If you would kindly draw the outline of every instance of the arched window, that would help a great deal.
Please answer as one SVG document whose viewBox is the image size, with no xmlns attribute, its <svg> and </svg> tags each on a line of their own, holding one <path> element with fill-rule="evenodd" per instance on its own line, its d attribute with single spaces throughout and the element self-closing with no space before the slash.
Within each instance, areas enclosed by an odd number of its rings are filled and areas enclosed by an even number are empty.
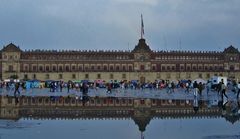
<svg viewBox="0 0 240 139">
<path fill-rule="evenodd" d="M 58 67 L 60 72 L 64 71 L 63 70 L 62 66 L 60 66 Z"/>
<path fill-rule="evenodd" d="M 107 71 L 108 70 L 107 65 L 104 65 L 104 71 Z"/>
<path fill-rule="evenodd" d="M 53 66 L 52 69 L 55 73 L 56 70 L 56 66 Z"/>
<path fill-rule="evenodd" d="M 50 71 L 50 70 L 49 66 L 46 66 L 46 71 Z"/>
<path fill-rule="evenodd" d="M 231 71 L 235 70 L 234 65 L 230 65 L 230 69 Z"/>
<path fill-rule="evenodd" d="M 68 73 L 70 70 L 69 66 L 67 65 L 66 64 L 65 69 Z"/>
</svg>

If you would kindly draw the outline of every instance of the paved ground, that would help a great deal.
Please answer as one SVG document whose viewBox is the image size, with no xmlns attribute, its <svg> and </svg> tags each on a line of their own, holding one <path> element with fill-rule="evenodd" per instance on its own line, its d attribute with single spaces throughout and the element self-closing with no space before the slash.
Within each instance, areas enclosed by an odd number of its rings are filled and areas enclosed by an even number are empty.
<svg viewBox="0 0 240 139">
<path fill-rule="evenodd" d="M 96 97 L 94 96 L 103 97 L 116 97 L 137 98 L 144 98 L 165 99 L 182 99 L 189 100 L 194 99 L 193 91 L 187 93 L 184 91 L 186 90 L 181 88 L 175 89 L 175 91 L 171 93 L 167 93 L 167 89 L 158 90 L 150 89 L 137 90 L 129 89 L 123 89 L 117 88 L 119 89 L 114 89 L 113 88 L 112 93 L 108 93 L 107 94 L 106 89 L 89 89 L 88 95 L 91 97 Z M 30 96 L 77 96 L 75 95 L 80 96 L 83 94 L 77 90 L 72 90 L 68 93 L 66 89 L 63 90 L 63 92 L 58 91 L 56 92 L 52 92 L 47 88 L 43 89 L 39 89 L 35 88 L 36 89 L 24 90 L 21 91 L 21 95 Z M 211 101 L 219 100 L 220 98 L 217 92 L 213 91 L 211 91 L 207 96 L 206 90 L 203 90 L 202 97 L 198 96 L 199 99 L 206 100 L 213 100 Z M 7 91 L 6 89 L 0 89 L 0 94 L 3 95 L 12 95 L 14 94 L 14 90 Z M 236 101 L 236 94 L 230 90 L 228 90 L 226 94 L 229 96 L 229 100 L 233 100 L 234 98 Z"/>
</svg>

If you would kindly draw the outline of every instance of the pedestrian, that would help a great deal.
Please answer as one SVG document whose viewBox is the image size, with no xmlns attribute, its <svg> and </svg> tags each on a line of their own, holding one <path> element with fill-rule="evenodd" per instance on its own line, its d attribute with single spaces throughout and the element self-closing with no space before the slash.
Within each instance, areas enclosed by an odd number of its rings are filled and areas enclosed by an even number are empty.
<svg viewBox="0 0 240 139">
<path fill-rule="evenodd" d="M 194 96 L 197 97 L 198 93 L 198 84 L 195 80 L 193 84 L 194 92 Z"/>
<path fill-rule="evenodd" d="M 111 93 L 112 88 L 110 83 L 108 83 L 107 86 L 107 93 Z"/>
<path fill-rule="evenodd" d="M 64 85 L 64 82 L 62 81 L 60 81 L 60 91 L 61 93 Z"/>
<path fill-rule="evenodd" d="M 239 98 L 240 88 L 240 82 L 238 82 L 238 86 L 237 84 L 238 89 L 237 96 L 237 100 Z"/>
<path fill-rule="evenodd" d="M 207 92 L 207 96 L 208 95 L 211 88 L 211 82 L 209 80 L 206 85 Z"/>
<path fill-rule="evenodd" d="M 202 91 L 204 87 L 202 83 L 203 82 L 200 82 L 197 87 L 198 87 L 198 90 L 201 97 L 202 95 Z"/>
<path fill-rule="evenodd" d="M 185 94 L 186 92 L 189 93 L 189 90 L 190 86 L 188 82 L 186 82 L 185 87 L 186 87 Z"/>
<path fill-rule="evenodd" d="M 18 81 L 16 84 L 15 82 L 15 88 L 14 95 L 15 97 L 17 92 L 19 96 L 20 94 L 20 90 L 19 92 L 20 84 Z"/>
<path fill-rule="evenodd" d="M 67 89 L 69 94 L 70 89 L 72 85 L 71 86 L 71 81 L 69 80 L 67 84 Z"/>
<path fill-rule="evenodd" d="M 174 92 L 175 87 L 176 87 L 173 81 L 171 83 L 171 92 Z"/>
<path fill-rule="evenodd" d="M 226 94 L 226 85 L 224 83 L 223 78 L 221 81 L 221 97 L 223 102 L 223 94 L 228 100 L 228 96 Z"/>
</svg>

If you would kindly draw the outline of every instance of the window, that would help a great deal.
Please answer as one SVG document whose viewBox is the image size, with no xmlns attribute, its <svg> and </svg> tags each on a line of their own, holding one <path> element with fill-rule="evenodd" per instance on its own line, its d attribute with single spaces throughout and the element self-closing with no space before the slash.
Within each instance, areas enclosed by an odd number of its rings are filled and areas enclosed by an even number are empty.
<svg viewBox="0 0 240 139">
<path fill-rule="evenodd" d="M 49 79 L 50 78 L 48 73 L 47 75 L 46 73 L 45 78 L 45 79 Z"/>
<path fill-rule="evenodd" d="M 36 74 L 33 74 L 33 79 L 37 79 L 37 78 Z"/>
<path fill-rule="evenodd" d="M 165 66 L 162 66 L 162 70 L 165 71 Z"/>
<path fill-rule="evenodd" d="M 110 70 L 112 71 L 113 70 L 113 66 L 110 66 Z"/>
<path fill-rule="evenodd" d="M 212 66 L 210 66 L 209 69 L 212 70 L 213 70 Z"/>
<path fill-rule="evenodd" d="M 8 71 L 11 72 L 13 72 L 13 66 L 11 65 L 8 66 Z"/>
<path fill-rule="evenodd" d="M 126 79 L 126 74 L 122 74 L 122 79 Z"/>
<path fill-rule="evenodd" d="M 24 71 L 28 71 L 28 66 L 26 64 L 24 67 Z"/>
<path fill-rule="evenodd" d="M 107 71 L 108 67 L 107 69 L 107 65 L 104 65 L 104 71 Z"/>
<path fill-rule="evenodd" d="M 37 71 L 37 66 L 33 66 L 32 69 L 33 71 Z"/>
<path fill-rule="evenodd" d="M 120 69 L 119 65 L 117 65 L 116 68 L 117 71 L 121 70 Z"/>
<path fill-rule="evenodd" d="M 198 76 L 200 78 L 202 78 L 202 74 L 200 72 Z"/>
<path fill-rule="evenodd" d="M 97 67 L 98 70 L 101 70 L 101 66 L 99 64 Z"/>
<path fill-rule="evenodd" d="M 167 73 L 166 78 L 169 79 L 171 78 L 171 74 L 169 73 Z"/>
<path fill-rule="evenodd" d="M 91 68 L 92 72 L 95 68 L 94 65 L 92 65 Z"/>
<path fill-rule="evenodd" d="M 172 70 L 174 71 L 175 70 L 175 66 L 172 66 Z"/>
<path fill-rule="evenodd" d="M 43 71 L 43 66 L 39 66 L 39 71 Z"/>
<path fill-rule="evenodd" d="M 101 74 L 97 74 L 97 79 L 101 79 Z"/>
<path fill-rule="evenodd" d="M 152 66 L 152 70 L 155 71 L 156 70 L 156 66 Z"/>
<path fill-rule="evenodd" d="M 89 78 L 89 74 L 85 74 L 85 79 L 88 79 Z"/>
<path fill-rule="evenodd" d="M 132 71 L 133 70 L 132 66 L 129 66 L 129 71 Z"/>
<path fill-rule="evenodd" d="M 59 79 L 63 79 L 63 75 L 61 74 L 59 74 Z"/>
<path fill-rule="evenodd" d="M 75 71 L 76 69 L 75 65 L 72 66 L 72 71 Z"/>
<path fill-rule="evenodd" d="M 202 70 L 202 67 L 200 66 L 197 68 L 200 70 Z"/>
<path fill-rule="evenodd" d="M 83 68 L 80 64 L 79 69 L 80 72 L 81 70 L 82 72 Z"/>
<path fill-rule="evenodd" d="M 196 66 L 193 66 L 193 70 L 196 70 Z"/>
<path fill-rule="evenodd" d="M 63 70 L 62 66 L 59 66 L 59 71 L 62 72 Z"/>
<path fill-rule="evenodd" d="M 70 69 L 68 65 L 66 67 L 65 65 L 65 69 L 68 73 L 70 70 Z"/>
<path fill-rule="evenodd" d="M 114 78 L 113 74 L 110 74 L 110 79 L 113 79 Z"/>
<path fill-rule="evenodd" d="M 205 70 L 208 70 L 208 68 L 209 67 L 205 66 Z"/>
<path fill-rule="evenodd" d="M 76 79 L 76 74 L 72 74 L 72 79 Z"/>
<path fill-rule="evenodd" d="M 143 65 L 141 65 L 140 68 L 140 70 L 145 70 L 145 66 Z"/>
<path fill-rule="evenodd" d="M 50 70 L 49 66 L 46 66 L 46 71 L 50 71 Z"/>
<path fill-rule="evenodd" d="M 181 70 L 184 70 L 184 66 L 181 66 Z"/>
<path fill-rule="evenodd" d="M 88 66 L 86 64 L 84 67 L 85 71 L 88 71 Z"/>
<path fill-rule="evenodd" d="M 122 69 L 124 71 L 126 71 L 126 66 L 123 66 Z"/>
<path fill-rule="evenodd" d="M 206 75 L 206 78 L 210 78 L 210 74 L 208 72 Z"/>
<path fill-rule="evenodd" d="M 234 70 L 234 65 L 230 65 L 230 70 L 234 71 L 232 70 Z"/>
<path fill-rule="evenodd" d="M 176 78 L 179 79 L 180 79 L 180 73 L 178 74 L 176 74 Z"/>
<path fill-rule="evenodd" d="M 223 66 L 221 66 L 220 65 L 219 70 L 223 70 Z"/>
<path fill-rule="evenodd" d="M 53 66 L 52 69 L 55 73 L 56 70 L 56 66 Z"/>
<path fill-rule="evenodd" d="M 28 75 L 26 74 L 24 74 L 24 79 L 28 79 Z"/>
<path fill-rule="evenodd" d="M 170 66 L 167 66 L 167 70 L 169 71 L 170 70 Z"/>
</svg>

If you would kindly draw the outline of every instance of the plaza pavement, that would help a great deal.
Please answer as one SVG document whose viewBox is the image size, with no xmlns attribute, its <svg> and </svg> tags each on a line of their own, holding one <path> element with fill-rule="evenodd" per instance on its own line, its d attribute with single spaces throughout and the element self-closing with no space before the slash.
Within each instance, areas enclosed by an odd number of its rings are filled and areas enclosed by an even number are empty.
<svg viewBox="0 0 240 139">
<path fill-rule="evenodd" d="M 108 97 L 129 98 L 140 98 L 161 99 L 177 99 L 190 100 L 194 99 L 193 90 L 189 92 L 190 93 L 184 91 L 186 90 L 182 88 L 178 88 L 173 91 L 175 92 L 168 93 L 167 89 L 148 89 L 148 88 L 141 90 L 143 89 L 122 89 L 120 88 L 114 89 L 113 88 L 111 93 L 107 93 L 107 90 L 104 88 L 101 88 L 97 89 L 89 89 L 88 94 L 91 97 Z M 63 89 L 63 91 L 62 92 L 58 91 L 54 92 L 50 92 L 49 88 L 40 89 L 36 88 L 32 89 L 26 90 L 21 90 L 21 95 L 34 97 L 37 96 L 68 96 L 73 97 L 78 96 L 82 96 L 82 92 L 78 91 L 80 90 L 72 89 L 68 94 L 67 89 Z M 202 91 L 202 96 L 198 96 L 199 99 L 203 100 L 218 101 L 220 98 L 217 92 L 215 91 L 210 91 L 208 95 L 207 96 L 206 89 Z M 4 89 L 0 89 L 0 95 L 6 95 L 13 96 L 14 94 L 14 90 L 11 90 L 7 91 L 7 90 L 3 88 Z M 227 90 L 227 94 L 229 98 L 229 100 L 236 100 L 236 94 L 230 90 Z"/>
</svg>

